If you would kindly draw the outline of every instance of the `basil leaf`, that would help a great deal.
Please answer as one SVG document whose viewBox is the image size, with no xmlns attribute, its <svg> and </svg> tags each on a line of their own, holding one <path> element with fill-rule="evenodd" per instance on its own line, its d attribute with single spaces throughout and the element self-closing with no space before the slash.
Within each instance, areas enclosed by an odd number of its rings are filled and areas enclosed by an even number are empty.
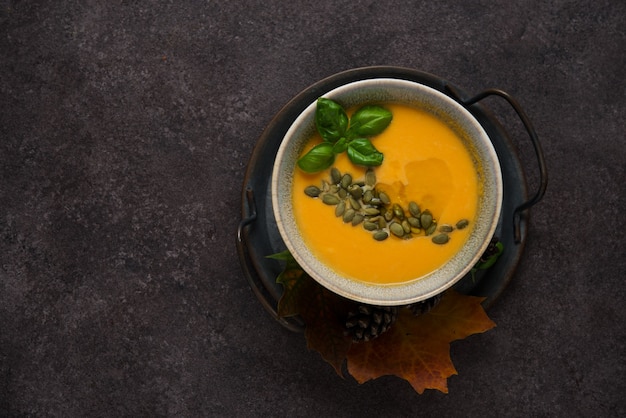
<svg viewBox="0 0 626 418">
<path fill-rule="evenodd" d="M 367 105 L 362 107 L 354 113 L 350 120 L 349 135 L 354 138 L 374 136 L 382 132 L 390 123 L 392 119 L 392 113 L 388 110 L 379 106 L 371 105 Z"/>
<path fill-rule="evenodd" d="M 365 138 L 358 138 L 351 141 L 348 145 L 347 152 L 348 156 L 352 163 L 367 166 L 377 166 L 382 164 L 383 160 L 383 154 L 376 149 L 369 139 Z"/>
<path fill-rule="evenodd" d="M 342 153 L 347 150 L 348 143 L 347 138 L 343 137 L 340 139 L 334 144 L 333 149 L 334 154 L 338 154 Z"/>
<path fill-rule="evenodd" d="M 310 173 L 314 173 L 330 167 L 333 163 L 335 159 L 335 155 L 333 152 L 333 144 L 326 142 L 322 142 L 314 147 L 297 161 L 297 165 L 304 171 Z"/>
<path fill-rule="evenodd" d="M 316 126 L 319 133 L 325 141 L 334 143 L 342 137 L 344 137 L 348 127 L 349 119 L 342 106 L 332 100 L 324 98 L 319 98 L 317 101 L 317 105 L 315 117 Z"/>
</svg>

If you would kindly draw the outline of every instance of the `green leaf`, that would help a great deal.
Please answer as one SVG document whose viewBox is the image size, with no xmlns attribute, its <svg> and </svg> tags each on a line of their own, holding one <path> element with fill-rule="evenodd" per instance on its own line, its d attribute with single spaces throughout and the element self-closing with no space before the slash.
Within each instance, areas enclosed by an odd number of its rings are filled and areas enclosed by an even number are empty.
<svg viewBox="0 0 626 418">
<path fill-rule="evenodd" d="M 289 250 L 284 250 L 284 251 L 266 256 L 266 258 L 274 259 L 276 260 L 287 261 L 294 260 L 293 256 Z"/>
<path fill-rule="evenodd" d="M 310 277 L 297 265 L 287 265 L 277 278 L 276 282 L 282 285 L 284 290 L 283 295 L 279 301 L 277 308 L 277 314 L 281 317 L 288 317 L 301 314 L 300 309 L 302 302 L 302 294 L 310 294 Z"/>
<path fill-rule="evenodd" d="M 385 130 L 392 120 L 392 113 L 388 110 L 379 106 L 371 105 L 366 105 L 357 110 L 350 119 L 350 126 L 348 132 L 349 137 L 353 138 L 374 136 Z"/>
<path fill-rule="evenodd" d="M 335 159 L 335 155 L 333 151 L 333 144 L 329 142 L 322 142 L 314 147 L 297 161 L 297 165 L 304 171 L 310 173 L 318 172 L 328 168 L 332 165 Z"/>
<path fill-rule="evenodd" d="M 335 154 L 339 154 L 344 152 L 347 148 L 348 144 L 347 138 L 343 137 L 337 141 L 334 145 L 333 147 L 333 151 Z"/>
<path fill-rule="evenodd" d="M 344 137 L 348 127 L 349 119 L 342 106 L 332 100 L 324 98 L 319 98 L 317 101 L 317 105 L 315 117 L 316 127 L 319 133 L 325 141 L 333 143 L 337 142 L 342 137 Z"/>
<path fill-rule="evenodd" d="M 486 270 L 493 266 L 503 252 L 504 248 L 503 244 L 500 242 L 495 243 L 496 251 L 491 255 L 484 261 L 480 261 L 474 265 L 474 266 L 471 270 L 472 281 L 475 281 L 477 272 L 480 270 Z"/>
<path fill-rule="evenodd" d="M 351 141 L 348 145 L 347 153 L 349 158 L 354 164 L 366 166 L 378 166 L 382 164 L 383 160 L 383 154 L 376 149 L 369 139 L 365 138 L 358 138 Z"/>
<path fill-rule="evenodd" d="M 284 261 L 285 265 L 284 270 L 282 274 L 278 276 L 277 281 L 279 283 L 284 280 L 283 276 L 286 271 L 291 271 L 296 270 L 300 271 L 302 270 L 298 263 L 293 256 L 289 250 L 284 250 L 284 251 L 266 256 L 266 258 L 273 259 L 279 261 Z"/>
<path fill-rule="evenodd" d="M 500 241 L 495 244 L 496 248 L 496 252 L 490 256 L 488 258 L 486 261 L 477 263 L 475 267 L 475 268 L 480 269 L 487 269 L 494 265 L 497 260 L 502 253 L 503 251 L 503 245 Z"/>
</svg>

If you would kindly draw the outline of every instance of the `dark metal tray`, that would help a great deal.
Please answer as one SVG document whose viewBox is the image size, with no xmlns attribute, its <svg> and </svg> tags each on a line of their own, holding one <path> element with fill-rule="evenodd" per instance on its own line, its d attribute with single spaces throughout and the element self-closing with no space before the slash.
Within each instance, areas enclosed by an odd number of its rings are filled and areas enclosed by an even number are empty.
<svg viewBox="0 0 626 418">
<path fill-rule="evenodd" d="M 466 107 L 484 128 L 493 143 L 501 165 L 503 180 L 503 202 L 501 214 L 495 235 L 504 244 L 504 251 L 496 263 L 490 269 L 479 272 L 473 280 L 469 274 L 455 285 L 456 290 L 465 294 L 486 297 L 483 306 L 490 307 L 509 283 L 519 263 L 527 238 L 528 209 L 542 198 L 547 184 L 547 176 L 541 147 L 530 123 L 518 104 L 506 93 L 499 90 L 487 90 L 478 95 L 468 99 L 466 93 L 448 82 L 430 74 L 406 68 L 392 67 L 365 67 L 340 73 L 315 83 L 287 103 L 270 122 L 258 140 L 248 164 L 242 191 L 242 219 L 237 230 L 237 248 L 243 271 L 258 299 L 269 313 L 284 326 L 295 331 L 302 330 L 302 325 L 297 318 L 279 318 L 276 312 L 277 303 L 282 293 L 282 287 L 275 282 L 282 269 L 281 263 L 266 256 L 282 251 L 286 248 L 277 229 L 273 213 L 270 190 L 272 169 L 278 148 L 290 125 L 305 108 L 319 97 L 340 85 L 359 80 L 375 78 L 397 78 L 421 83 L 450 96 Z M 529 134 L 538 159 L 540 175 L 540 189 L 528 200 L 526 181 L 517 153 L 506 132 L 495 118 L 478 102 L 491 94 L 506 99 L 518 114 Z"/>
</svg>

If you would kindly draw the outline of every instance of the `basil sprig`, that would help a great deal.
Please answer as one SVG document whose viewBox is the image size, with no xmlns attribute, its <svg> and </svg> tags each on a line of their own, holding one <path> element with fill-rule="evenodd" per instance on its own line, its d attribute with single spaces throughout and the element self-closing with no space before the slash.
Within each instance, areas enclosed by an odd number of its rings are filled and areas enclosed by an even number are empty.
<svg viewBox="0 0 626 418">
<path fill-rule="evenodd" d="M 360 108 L 349 118 L 341 105 L 332 100 L 320 97 L 317 101 L 315 120 L 317 130 L 324 141 L 315 146 L 298 160 L 297 164 L 305 172 L 314 173 L 328 168 L 333 164 L 336 155 L 346 151 L 349 158 L 353 164 L 365 166 L 378 166 L 382 164 L 384 156 L 375 147 L 369 138 L 381 133 L 391 123 L 392 115 L 390 111 L 382 107 L 374 105 L 367 105 Z"/>
</svg>

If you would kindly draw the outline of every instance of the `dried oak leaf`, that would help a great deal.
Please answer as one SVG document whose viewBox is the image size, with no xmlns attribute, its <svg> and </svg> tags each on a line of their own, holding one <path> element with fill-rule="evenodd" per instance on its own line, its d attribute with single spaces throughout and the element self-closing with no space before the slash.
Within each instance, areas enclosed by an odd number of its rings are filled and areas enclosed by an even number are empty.
<svg viewBox="0 0 626 418">
<path fill-rule="evenodd" d="M 331 364 L 339 375 L 343 377 L 342 367 L 351 344 L 351 340 L 344 335 L 343 321 L 352 302 L 331 292 L 317 283 L 297 265 L 287 259 L 287 266 L 277 280 L 285 289 L 278 305 L 278 315 L 282 317 L 299 315 L 305 323 L 305 336 L 308 348 L 318 352 L 324 360 Z"/>
<path fill-rule="evenodd" d="M 367 343 L 353 344 L 347 355 L 347 371 L 360 383 L 386 375 L 395 375 L 408 381 L 420 395 L 426 389 L 436 389 L 447 394 L 447 378 L 457 373 L 450 357 L 450 342 L 478 333 L 484 332 L 494 327 L 495 323 L 489 319 L 481 305 L 484 298 L 463 295 L 451 290 L 444 294 L 440 303 L 428 313 L 417 317 L 413 316 L 408 309 L 403 309 L 393 327 L 380 337 Z"/>
</svg>

